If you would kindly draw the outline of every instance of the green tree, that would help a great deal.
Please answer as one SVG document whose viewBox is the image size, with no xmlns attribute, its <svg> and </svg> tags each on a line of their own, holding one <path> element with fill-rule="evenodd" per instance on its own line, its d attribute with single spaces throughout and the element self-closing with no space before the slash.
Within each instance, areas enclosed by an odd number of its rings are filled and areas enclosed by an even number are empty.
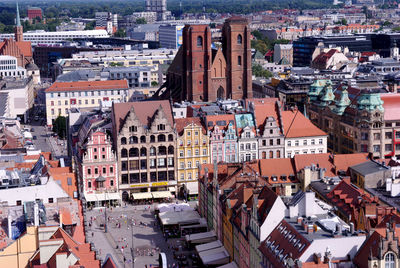
<svg viewBox="0 0 400 268">
<path fill-rule="evenodd" d="M 382 25 L 382 26 L 386 27 L 392 25 L 392 23 L 391 22 L 386 20 Z"/>
<path fill-rule="evenodd" d="M 257 77 L 269 78 L 273 76 L 271 72 L 267 70 L 266 70 L 259 64 L 253 64 L 252 67 L 252 73 Z"/>
<path fill-rule="evenodd" d="M 347 25 L 348 24 L 346 19 L 344 17 L 340 22 L 340 24 L 345 25 Z"/>
<path fill-rule="evenodd" d="M 114 33 L 114 37 L 118 37 L 122 38 L 126 37 L 126 32 L 125 30 L 120 28 L 121 29 L 119 29 Z"/>
<path fill-rule="evenodd" d="M 96 23 L 95 21 L 91 21 L 91 22 L 86 23 L 84 30 L 93 30 L 95 27 Z"/>
<path fill-rule="evenodd" d="M 67 134 L 66 131 L 67 131 L 66 126 L 66 117 L 59 115 L 54 122 L 52 131 L 58 134 L 57 135 L 61 138 L 59 139 L 63 139 L 65 138 Z"/>
<path fill-rule="evenodd" d="M 147 24 L 147 22 L 145 18 L 140 18 L 136 19 L 136 24 Z"/>
<path fill-rule="evenodd" d="M 157 87 L 158 86 L 158 82 L 154 81 L 152 81 L 151 84 L 152 87 Z"/>
<path fill-rule="evenodd" d="M 395 32 L 400 32 L 400 26 L 399 26 L 392 28 L 392 31 Z"/>
</svg>

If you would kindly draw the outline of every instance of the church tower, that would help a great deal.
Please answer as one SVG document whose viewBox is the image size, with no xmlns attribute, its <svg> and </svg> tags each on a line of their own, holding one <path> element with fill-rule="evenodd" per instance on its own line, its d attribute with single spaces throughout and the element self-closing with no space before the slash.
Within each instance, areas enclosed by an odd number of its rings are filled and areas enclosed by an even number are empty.
<svg viewBox="0 0 400 268">
<path fill-rule="evenodd" d="M 23 27 L 20 22 L 19 7 L 17 2 L 16 7 L 16 25 L 14 29 L 15 39 L 16 42 L 23 41 Z"/>
<path fill-rule="evenodd" d="M 231 17 L 225 21 L 222 31 L 222 38 L 223 50 L 227 63 L 227 95 L 229 98 L 236 99 L 253 98 L 252 89 L 251 48 L 250 41 L 250 30 L 247 19 L 240 17 Z"/>
</svg>

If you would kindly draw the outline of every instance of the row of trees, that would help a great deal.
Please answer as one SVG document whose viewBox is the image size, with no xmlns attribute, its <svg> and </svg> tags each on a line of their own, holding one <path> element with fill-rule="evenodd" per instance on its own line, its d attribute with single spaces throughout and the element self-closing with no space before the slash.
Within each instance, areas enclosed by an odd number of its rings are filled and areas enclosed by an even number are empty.
<svg viewBox="0 0 400 268">
<path fill-rule="evenodd" d="M 173 14 L 178 15 L 182 12 L 202 12 L 204 5 L 207 13 L 229 13 L 244 14 L 261 10 L 278 9 L 298 9 L 323 8 L 331 6 L 331 0 L 285 0 L 277 1 L 263 0 L 259 1 L 249 0 L 206 0 L 202 1 L 190 0 L 186 0 L 182 1 L 182 10 L 180 6 L 180 0 L 168 0 L 168 8 Z M 91 18 L 95 18 L 95 12 L 100 11 L 116 13 L 122 16 L 145 10 L 145 4 L 143 0 L 121 0 L 85 1 L 63 0 L 55 0 L 50 2 L 48 1 L 36 2 L 35 6 L 42 8 L 45 18 L 51 18 L 74 17 Z M 10 25 L 14 23 L 15 13 L 15 2 L 4 2 L 0 4 L 0 23 L 6 25 Z M 27 16 L 27 8 L 29 4 L 20 3 L 21 17 Z"/>
</svg>

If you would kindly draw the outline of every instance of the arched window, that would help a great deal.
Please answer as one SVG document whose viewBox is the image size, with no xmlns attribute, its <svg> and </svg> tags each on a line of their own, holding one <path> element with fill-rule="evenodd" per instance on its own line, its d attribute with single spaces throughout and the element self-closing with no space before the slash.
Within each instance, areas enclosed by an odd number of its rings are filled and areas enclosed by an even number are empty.
<svg viewBox="0 0 400 268">
<path fill-rule="evenodd" d="M 168 149 L 168 154 L 174 154 L 174 147 L 173 146 L 169 146 Z"/>
<path fill-rule="evenodd" d="M 136 148 L 131 148 L 129 151 L 129 157 L 137 157 L 139 154 L 139 150 Z"/>
<path fill-rule="evenodd" d="M 266 152 L 264 152 L 266 151 L 262 152 L 262 159 L 266 159 Z"/>
<path fill-rule="evenodd" d="M 152 135 L 150 137 L 150 142 L 153 143 L 155 142 L 155 137 L 156 136 Z"/>
<path fill-rule="evenodd" d="M 135 136 L 131 136 L 129 139 L 129 143 L 132 144 L 137 144 L 138 142 L 138 138 Z"/>
<path fill-rule="evenodd" d="M 173 141 L 173 136 L 174 135 L 170 134 L 168 136 L 168 141 Z"/>
<path fill-rule="evenodd" d="M 143 148 L 140 149 L 140 156 L 146 156 L 147 154 L 147 149 L 143 147 Z"/>
<path fill-rule="evenodd" d="M 121 150 L 121 157 L 124 157 L 122 158 L 127 157 L 128 154 L 127 149 L 126 150 L 125 148 Z"/>
<path fill-rule="evenodd" d="M 150 150 L 150 156 L 155 156 L 156 155 L 156 151 L 155 147 L 151 147 Z"/>
<path fill-rule="evenodd" d="M 167 151 L 166 147 L 164 146 L 159 146 L 158 149 L 158 154 L 161 155 L 166 155 Z"/>
<path fill-rule="evenodd" d="M 121 140 L 121 144 L 123 144 L 123 145 L 127 143 L 127 139 L 124 137 L 122 137 Z"/>
<path fill-rule="evenodd" d="M 237 37 L 237 44 L 242 44 L 242 36 L 240 33 Z"/>
<path fill-rule="evenodd" d="M 198 47 L 202 47 L 203 45 L 203 38 L 200 36 L 198 36 L 197 39 L 197 45 Z"/>
<path fill-rule="evenodd" d="M 141 136 L 140 139 L 141 144 L 142 143 L 146 143 L 146 137 L 145 136 Z"/>
<path fill-rule="evenodd" d="M 158 142 L 165 142 L 166 140 L 166 138 L 164 134 L 160 134 L 159 136 L 158 134 Z"/>
<path fill-rule="evenodd" d="M 273 155 L 273 151 L 269 151 L 269 157 L 270 159 L 274 158 Z"/>
<path fill-rule="evenodd" d="M 395 255 L 392 253 L 390 252 L 386 254 L 385 259 L 385 268 L 393 268 L 397 267 L 395 265 Z"/>
</svg>

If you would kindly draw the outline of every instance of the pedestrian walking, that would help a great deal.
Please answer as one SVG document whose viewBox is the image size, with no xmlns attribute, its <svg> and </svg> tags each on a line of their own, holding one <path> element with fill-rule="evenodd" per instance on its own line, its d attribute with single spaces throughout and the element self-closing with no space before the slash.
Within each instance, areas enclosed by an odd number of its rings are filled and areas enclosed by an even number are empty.
<svg viewBox="0 0 400 268">
<path fill-rule="evenodd" d="M 94 237 L 94 233 L 92 231 L 92 237 Z"/>
</svg>

